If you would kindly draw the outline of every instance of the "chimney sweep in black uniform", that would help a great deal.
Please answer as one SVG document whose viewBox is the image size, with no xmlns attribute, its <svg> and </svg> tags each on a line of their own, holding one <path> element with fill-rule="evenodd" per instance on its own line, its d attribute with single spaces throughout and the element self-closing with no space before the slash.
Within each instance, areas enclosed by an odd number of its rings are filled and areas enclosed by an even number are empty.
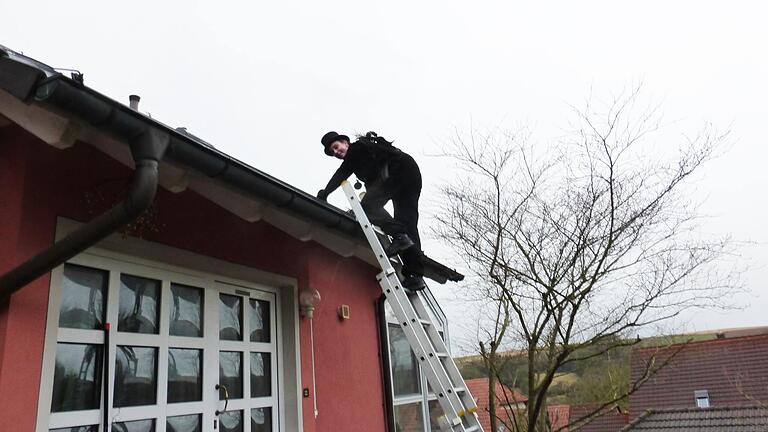
<svg viewBox="0 0 768 432">
<path fill-rule="evenodd" d="M 392 237 L 392 243 L 385 249 L 388 256 L 400 255 L 403 261 L 403 286 L 411 290 L 420 290 L 426 287 L 423 277 L 424 266 L 418 229 L 418 202 L 422 186 L 422 179 L 418 165 L 412 157 L 394 146 L 388 141 L 374 132 L 370 132 L 351 143 L 349 137 L 335 132 L 328 132 L 320 139 L 326 155 L 344 160 L 326 186 L 318 192 L 317 197 L 325 202 L 328 195 L 340 186 L 341 182 L 353 174 L 366 185 L 366 193 L 360 203 L 371 222 Z M 394 210 L 394 218 L 384 209 L 384 205 L 392 199 Z"/>
</svg>

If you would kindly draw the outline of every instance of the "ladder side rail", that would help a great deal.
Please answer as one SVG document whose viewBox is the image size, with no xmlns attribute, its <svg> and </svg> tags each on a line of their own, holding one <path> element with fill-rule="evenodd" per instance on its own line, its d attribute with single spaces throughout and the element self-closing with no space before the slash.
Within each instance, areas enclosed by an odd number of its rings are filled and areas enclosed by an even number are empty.
<svg viewBox="0 0 768 432">
<path fill-rule="evenodd" d="M 456 393 L 450 376 L 443 363 L 439 357 L 410 299 L 402 287 L 398 276 L 383 248 L 373 227 L 364 211 L 358 198 L 349 182 L 345 180 L 341 183 L 344 191 L 355 215 L 383 271 L 380 275 L 380 282 L 383 291 L 401 325 L 406 337 L 420 362 L 420 366 L 425 370 L 429 384 L 438 394 L 438 401 L 455 431 L 462 431 L 466 430 L 459 414 L 462 413 L 466 419 L 468 413 L 465 409 L 460 396 Z M 471 430 L 481 430 L 472 426 Z"/>
<path fill-rule="evenodd" d="M 430 384 L 438 397 L 438 400 L 446 398 L 450 401 L 455 410 L 449 411 L 459 417 L 467 414 L 467 410 L 458 392 L 454 381 L 445 367 L 445 365 L 428 334 L 426 328 L 434 327 L 432 323 L 427 319 L 423 321 L 430 323 L 425 325 L 414 308 L 411 299 L 403 290 L 394 293 L 395 296 L 404 296 L 398 303 L 405 304 L 405 312 L 403 316 L 399 316 L 401 328 L 411 327 L 418 341 L 419 346 L 422 348 L 422 353 L 416 353 L 420 365 L 428 364 L 430 368 L 434 369 L 438 372 L 437 376 L 438 382 L 430 381 Z M 393 280 L 397 275 L 392 275 Z"/>
<path fill-rule="evenodd" d="M 427 325 L 426 331 L 435 350 L 445 356 L 441 358 L 443 366 L 451 379 L 454 387 L 463 389 L 460 395 L 464 407 L 467 409 L 468 413 L 476 411 L 477 405 L 468 388 L 456 364 L 447 349 L 447 345 L 440 335 L 436 327 L 432 325 Z M 421 298 L 417 296 L 411 296 L 411 303 L 418 315 L 425 316 L 427 312 Z"/>
<path fill-rule="evenodd" d="M 396 274 L 392 274 L 388 278 L 382 279 L 381 283 L 394 314 L 398 318 L 400 326 L 408 341 L 417 360 L 419 366 L 426 376 L 428 382 L 437 393 L 437 400 L 449 420 L 457 427 L 456 431 L 464 431 L 459 413 L 464 410 L 462 403 L 453 390 L 449 392 L 445 389 L 452 389 L 452 384 L 450 378 L 437 357 L 433 352 L 426 332 L 418 320 L 414 323 L 405 310 L 411 304 L 397 298 L 402 290 L 394 286 L 397 282 L 392 280 L 397 278 Z M 428 360 L 437 358 L 437 362 Z M 415 317 L 415 312 L 410 317 Z M 432 352 L 432 356 L 428 355 Z"/>
<path fill-rule="evenodd" d="M 373 226 L 368 219 L 353 188 L 348 181 L 342 181 L 342 187 L 357 219 L 383 271 L 380 275 L 380 281 L 383 291 L 393 310 L 417 358 L 434 359 L 438 363 L 421 361 L 420 366 L 425 370 L 430 385 L 444 396 L 438 397 L 438 401 L 451 422 L 455 424 L 458 419 L 458 413 L 464 409 L 460 399 L 453 390 L 450 378 L 436 354 L 422 325 L 417 321 L 417 325 L 402 326 L 417 315 L 409 298 L 402 288 L 398 277 L 378 238 Z"/>
<path fill-rule="evenodd" d="M 360 201 L 351 185 L 346 179 L 342 183 L 342 188 L 347 197 L 352 207 L 353 212 L 365 235 L 368 242 L 374 253 L 380 268 L 385 271 L 392 266 L 378 238 L 375 230 L 362 208 Z"/>
</svg>

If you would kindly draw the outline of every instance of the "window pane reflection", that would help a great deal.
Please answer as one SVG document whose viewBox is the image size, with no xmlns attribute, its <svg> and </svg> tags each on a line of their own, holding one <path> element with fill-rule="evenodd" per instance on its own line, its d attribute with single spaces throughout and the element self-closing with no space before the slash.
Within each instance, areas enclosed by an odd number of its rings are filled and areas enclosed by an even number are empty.
<svg viewBox="0 0 768 432">
<path fill-rule="evenodd" d="M 128 346 L 118 346 L 116 352 L 114 396 L 114 406 L 119 407 L 156 404 L 157 377 L 157 348 Z"/>
<path fill-rule="evenodd" d="M 91 425 L 87 426 L 81 426 L 62 428 L 56 429 L 52 429 L 48 432 L 98 432 L 98 425 Z"/>
<path fill-rule="evenodd" d="M 125 422 L 118 422 L 112 424 L 112 432 L 155 432 L 155 423 L 154 419 L 149 419 L 147 420 L 141 420 Z"/>
<path fill-rule="evenodd" d="M 430 432 L 440 432 L 440 425 L 439 421 L 441 417 L 443 417 L 444 413 L 437 400 L 431 400 L 428 402 L 428 406 L 430 421 Z"/>
<path fill-rule="evenodd" d="M 251 432 L 272 432 L 272 411 L 271 407 L 265 407 L 263 408 L 257 408 L 251 410 Z"/>
<path fill-rule="evenodd" d="M 255 342 L 270 342 L 271 331 L 270 322 L 270 303 L 267 301 L 250 299 L 250 318 L 249 322 L 250 326 L 250 341 Z"/>
<path fill-rule="evenodd" d="M 419 432 L 423 431 L 423 421 L 421 403 L 410 403 L 412 404 L 399 405 L 395 406 L 395 416 L 396 430 L 404 432 Z"/>
<path fill-rule="evenodd" d="M 193 415 L 177 416 L 167 418 L 166 428 L 166 432 L 202 432 L 202 426 L 201 417 L 198 413 Z"/>
<path fill-rule="evenodd" d="M 242 297 L 220 294 L 219 303 L 220 340 L 242 340 Z"/>
<path fill-rule="evenodd" d="M 51 408 L 52 412 L 92 409 L 98 409 L 100 405 L 100 396 L 102 361 L 102 347 L 95 345 L 58 343 L 56 353 L 52 401 Z"/>
<path fill-rule="evenodd" d="M 195 349 L 181 349 L 171 348 L 168 352 L 168 388 L 167 399 L 169 403 L 196 401 L 202 400 L 202 351 Z"/>
<path fill-rule="evenodd" d="M 271 359 L 269 353 L 257 353 L 250 353 L 250 375 L 251 397 L 262 397 L 271 395 Z"/>
<path fill-rule="evenodd" d="M 64 264 L 63 281 L 61 296 L 61 305 L 59 319 L 59 327 L 86 329 L 103 329 L 107 285 L 109 273 L 105 271 L 71 264 Z"/>
<path fill-rule="evenodd" d="M 242 432 L 243 430 L 242 411 L 227 411 L 229 412 L 222 413 L 219 417 L 219 421 L 221 428 L 221 432 Z"/>
<path fill-rule="evenodd" d="M 176 284 L 172 284 L 171 287 L 172 304 L 170 306 L 170 335 L 196 337 L 202 337 L 203 319 L 203 290 L 201 289 Z"/>
<path fill-rule="evenodd" d="M 119 310 L 118 331 L 139 333 L 158 334 L 160 289 L 160 281 L 123 274 L 121 278 L 121 284 L 119 296 Z"/>
<path fill-rule="evenodd" d="M 408 394 L 415 394 L 420 392 L 420 382 L 418 368 L 415 357 L 412 353 L 410 346 L 402 329 L 396 325 L 389 325 L 391 366 L 392 370 L 394 385 L 394 392 L 396 396 Z"/>
<path fill-rule="evenodd" d="M 242 357 L 242 352 L 220 352 L 219 365 L 220 372 L 219 383 L 226 386 L 228 394 L 230 399 L 238 399 L 243 397 Z M 220 391 L 220 400 L 224 400 L 224 392 L 222 388 Z"/>
</svg>

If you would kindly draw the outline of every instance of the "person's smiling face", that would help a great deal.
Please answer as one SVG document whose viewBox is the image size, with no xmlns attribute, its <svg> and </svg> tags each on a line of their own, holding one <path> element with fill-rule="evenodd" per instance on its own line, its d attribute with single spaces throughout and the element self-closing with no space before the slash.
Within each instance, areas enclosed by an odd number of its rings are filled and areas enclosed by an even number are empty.
<svg viewBox="0 0 768 432">
<path fill-rule="evenodd" d="M 340 159 L 344 159 L 347 153 L 349 146 L 348 142 L 344 140 L 337 140 L 332 143 L 329 147 L 335 157 Z"/>
</svg>

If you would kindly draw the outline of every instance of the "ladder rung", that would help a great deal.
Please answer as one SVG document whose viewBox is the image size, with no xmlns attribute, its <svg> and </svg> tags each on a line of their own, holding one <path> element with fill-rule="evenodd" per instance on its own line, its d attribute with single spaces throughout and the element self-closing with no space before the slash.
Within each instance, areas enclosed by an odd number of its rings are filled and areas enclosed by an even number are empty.
<svg viewBox="0 0 768 432">
<path fill-rule="evenodd" d="M 419 319 L 419 322 L 423 325 L 432 325 L 432 322 L 428 320 L 424 319 Z"/>
<path fill-rule="evenodd" d="M 470 432 L 479 431 L 481 430 L 479 426 L 475 425 L 465 428 L 465 432 Z"/>
<path fill-rule="evenodd" d="M 454 388 L 454 390 L 456 393 L 460 393 L 465 392 L 467 391 L 465 387 L 458 387 Z"/>
<path fill-rule="evenodd" d="M 437 352 L 438 357 L 442 358 L 446 358 L 450 356 L 449 355 L 447 352 Z"/>
</svg>

